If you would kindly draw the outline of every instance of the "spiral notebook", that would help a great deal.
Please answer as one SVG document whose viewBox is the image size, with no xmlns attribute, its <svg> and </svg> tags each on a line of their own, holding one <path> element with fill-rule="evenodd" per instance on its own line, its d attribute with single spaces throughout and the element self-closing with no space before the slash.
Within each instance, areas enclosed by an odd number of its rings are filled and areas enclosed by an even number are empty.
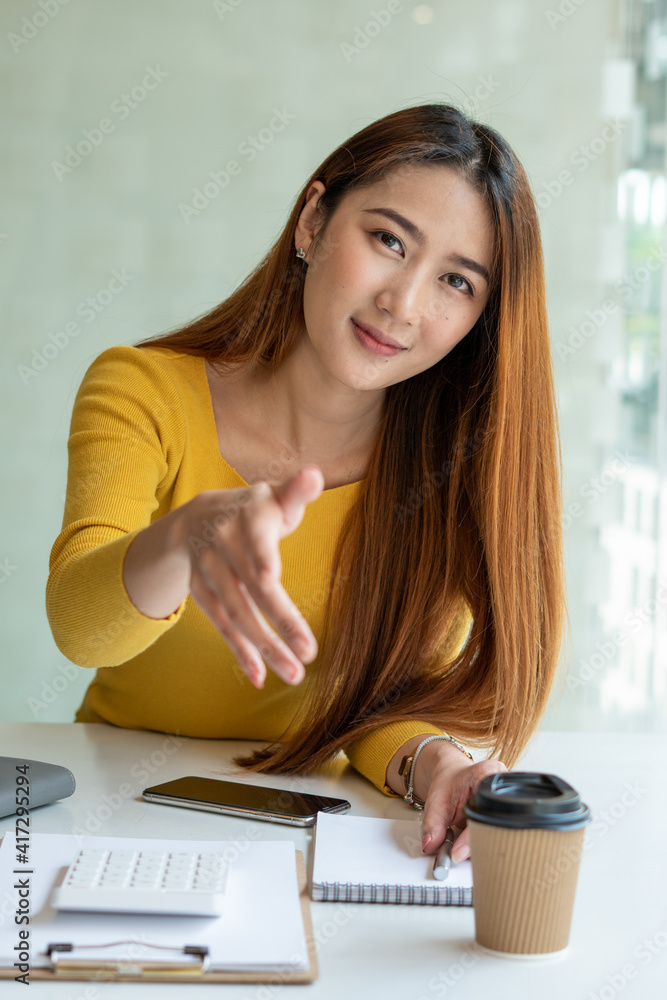
<svg viewBox="0 0 667 1000">
<path fill-rule="evenodd" d="M 317 818 L 312 885 L 312 899 L 318 901 L 356 902 L 467 906 L 473 906 L 472 866 L 469 860 L 452 865 L 446 882 L 433 878 L 433 857 L 424 855 L 421 849 L 420 824 L 415 820 L 398 820 L 320 813 Z"/>
</svg>

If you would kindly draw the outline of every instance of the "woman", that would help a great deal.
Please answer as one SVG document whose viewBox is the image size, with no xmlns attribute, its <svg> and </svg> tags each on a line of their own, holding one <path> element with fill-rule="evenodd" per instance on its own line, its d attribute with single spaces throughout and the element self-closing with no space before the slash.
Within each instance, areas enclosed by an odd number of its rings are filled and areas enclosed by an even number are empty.
<svg viewBox="0 0 667 1000">
<path fill-rule="evenodd" d="M 395 112 L 359 131 L 330 155 L 302 188 L 281 236 L 249 278 L 220 306 L 174 334 L 104 351 L 87 370 L 75 402 L 69 443 L 70 461 L 64 524 L 51 555 L 46 608 L 57 645 L 74 663 L 99 669 L 75 718 L 212 738 L 250 738 L 270 741 L 267 748 L 238 761 L 259 772 L 310 773 L 344 750 L 354 766 L 380 789 L 425 806 L 422 827 L 424 852 L 435 853 L 451 823 L 458 831 L 453 860 L 469 856 L 463 806 L 484 776 L 514 764 L 541 718 L 556 669 L 564 614 L 558 442 L 538 222 L 526 174 L 503 138 L 448 105 L 432 104 Z M 454 737 L 493 751 L 476 764 Z"/>
</svg>

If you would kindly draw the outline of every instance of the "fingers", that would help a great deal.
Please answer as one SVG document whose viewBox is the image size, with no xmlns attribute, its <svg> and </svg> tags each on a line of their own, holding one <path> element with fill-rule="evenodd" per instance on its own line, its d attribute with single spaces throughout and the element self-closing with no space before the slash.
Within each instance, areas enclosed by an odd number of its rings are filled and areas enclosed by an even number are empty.
<svg viewBox="0 0 667 1000">
<path fill-rule="evenodd" d="M 214 622 L 223 636 L 236 652 L 243 651 L 241 662 L 252 679 L 253 668 L 265 673 L 263 659 L 288 684 L 299 684 L 305 676 L 303 665 L 289 648 L 258 614 L 255 604 L 249 597 L 247 589 L 227 564 L 219 559 L 215 568 L 215 580 L 206 579 L 206 573 L 202 574 L 206 585 L 204 599 L 208 599 L 209 605 L 216 604 Z M 224 607 L 217 596 L 224 593 Z"/>
<path fill-rule="evenodd" d="M 447 829 L 450 825 L 456 834 L 456 838 L 451 855 L 453 863 L 470 858 L 469 834 L 466 828 L 466 818 L 464 810 L 466 803 L 475 792 L 481 781 L 489 775 L 507 770 L 505 764 L 498 760 L 490 759 L 467 765 L 462 768 L 458 767 L 452 770 L 445 766 L 437 769 L 429 787 L 424 808 L 422 826 L 423 850 L 425 854 L 435 854 L 444 840 Z M 448 764 L 451 760 L 445 749 L 444 753 Z"/>
<path fill-rule="evenodd" d="M 302 662 L 312 662 L 318 651 L 317 641 L 305 618 L 289 597 L 279 580 L 282 569 L 277 543 L 275 547 L 274 563 L 275 569 L 271 570 L 272 579 L 267 580 L 257 560 L 253 558 L 254 549 L 250 546 L 243 549 L 230 543 L 225 551 L 223 560 L 218 552 L 201 562 L 210 586 L 223 599 L 231 620 L 256 643 L 258 625 L 270 645 L 283 644 L 274 631 L 260 619 L 257 609 L 276 627 L 285 641 Z"/>
<path fill-rule="evenodd" d="M 245 516 L 240 517 L 238 527 L 241 545 L 233 554 L 235 571 L 248 583 L 253 578 L 259 585 L 272 584 L 280 577 L 282 567 L 280 559 L 278 543 L 280 539 L 290 532 L 286 530 L 284 513 L 279 500 L 274 495 L 276 488 L 266 482 L 254 483 L 250 489 L 248 502 L 244 512 Z M 291 508 L 292 518 L 296 517 L 295 509 Z"/>
<path fill-rule="evenodd" d="M 430 793 L 425 802 L 422 824 L 422 851 L 428 855 L 435 854 L 444 841 L 447 830 L 451 824 L 452 810 L 444 799 L 438 799 Z"/>
<path fill-rule="evenodd" d="M 263 686 L 266 674 L 266 668 L 251 645 L 232 628 L 216 595 L 205 584 L 202 577 L 199 575 L 192 578 L 190 591 L 197 604 L 231 647 L 241 668 L 254 686 L 259 689 Z"/>
<path fill-rule="evenodd" d="M 243 581 L 256 604 L 272 623 L 277 623 L 281 633 L 303 662 L 311 662 L 317 654 L 317 642 L 305 619 L 290 599 L 280 583 L 282 568 L 279 550 L 279 540 L 294 530 L 303 517 L 306 503 L 316 497 L 324 483 L 321 471 L 316 467 L 309 467 L 275 487 L 267 483 L 259 483 L 251 487 L 251 500 L 240 519 L 241 545 L 228 544 L 228 558 L 239 579 Z"/>
<path fill-rule="evenodd" d="M 470 858 L 469 835 L 468 828 L 462 828 L 444 820 L 444 813 L 438 813 L 434 808 L 427 817 L 426 805 L 422 827 L 422 849 L 425 854 L 431 855 L 436 853 L 444 841 L 448 830 L 453 831 L 455 838 L 451 853 L 451 861 L 455 863 Z"/>
<path fill-rule="evenodd" d="M 474 770 L 477 765 L 470 765 L 465 757 L 449 743 L 433 743 L 435 758 L 432 764 L 431 776 L 425 801 L 422 824 L 423 849 L 426 854 L 435 853 L 443 843 L 447 829 L 451 826 L 456 830 L 459 823 L 461 830 L 465 825 L 465 816 L 462 810 L 474 784 Z"/>
<path fill-rule="evenodd" d="M 305 618 L 293 603 L 280 583 L 277 581 L 272 584 L 258 586 L 251 583 L 244 588 L 252 608 L 257 607 L 271 622 L 275 623 L 280 633 L 302 663 L 313 662 L 318 652 L 317 641 Z M 268 629 L 268 635 L 275 639 L 275 633 Z"/>
<path fill-rule="evenodd" d="M 452 862 L 456 863 L 468 859 L 470 856 L 469 831 L 467 826 L 456 839 L 452 848 L 451 856 Z"/>
</svg>

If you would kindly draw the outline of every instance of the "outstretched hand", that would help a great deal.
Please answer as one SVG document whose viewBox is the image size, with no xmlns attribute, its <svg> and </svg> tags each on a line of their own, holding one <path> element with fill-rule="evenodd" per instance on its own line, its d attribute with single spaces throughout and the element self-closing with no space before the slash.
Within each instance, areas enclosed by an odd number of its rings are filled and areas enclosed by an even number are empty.
<svg viewBox="0 0 667 1000">
<path fill-rule="evenodd" d="M 303 663 L 311 662 L 317 654 L 317 641 L 304 617 L 289 597 L 281 582 L 282 567 L 278 542 L 294 531 L 301 521 L 307 504 L 318 497 L 324 486 L 324 477 L 319 466 L 306 466 L 277 485 L 263 481 L 241 489 L 204 491 L 184 505 L 183 545 L 190 563 L 190 591 L 195 601 L 233 650 L 241 667 L 256 688 L 262 688 L 268 667 L 289 684 L 299 684 L 305 676 Z M 277 627 L 277 631 L 271 628 L 260 612 Z"/>
</svg>

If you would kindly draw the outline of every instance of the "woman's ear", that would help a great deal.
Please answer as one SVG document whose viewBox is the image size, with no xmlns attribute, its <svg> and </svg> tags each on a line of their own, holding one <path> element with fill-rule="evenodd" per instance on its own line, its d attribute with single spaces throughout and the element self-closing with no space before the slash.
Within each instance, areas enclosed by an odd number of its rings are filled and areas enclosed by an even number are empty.
<svg viewBox="0 0 667 1000">
<path fill-rule="evenodd" d="M 314 236 L 321 225 L 321 220 L 317 211 L 317 202 L 326 189 L 322 181 L 316 180 L 310 186 L 306 194 L 306 203 L 299 217 L 295 231 L 295 250 L 302 246 L 307 253 Z"/>
</svg>

